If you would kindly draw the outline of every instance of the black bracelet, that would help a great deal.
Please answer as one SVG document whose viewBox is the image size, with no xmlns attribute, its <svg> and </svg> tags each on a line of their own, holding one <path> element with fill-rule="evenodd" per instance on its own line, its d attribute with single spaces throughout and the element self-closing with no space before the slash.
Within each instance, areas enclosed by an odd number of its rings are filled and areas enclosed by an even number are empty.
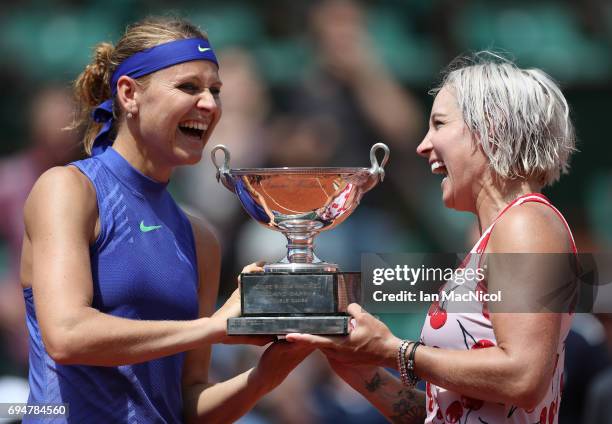
<svg viewBox="0 0 612 424">
<path fill-rule="evenodd" d="M 414 387 L 419 380 L 419 378 L 415 375 L 414 371 L 415 365 L 415 354 L 418 347 L 423 344 L 419 341 L 413 342 L 412 348 L 408 357 L 407 364 L 406 366 L 407 370 L 408 379 L 410 382 L 410 386 Z"/>
</svg>

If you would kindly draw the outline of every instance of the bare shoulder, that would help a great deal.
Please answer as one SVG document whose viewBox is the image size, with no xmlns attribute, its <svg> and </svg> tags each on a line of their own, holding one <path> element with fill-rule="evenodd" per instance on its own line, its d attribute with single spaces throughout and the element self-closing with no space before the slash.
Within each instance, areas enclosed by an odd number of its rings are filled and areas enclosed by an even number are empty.
<svg viewBox="0 0 612 424">
<path fill-rule="evenodd" d="M 210 255 L 211 251 L 216 252 L 220 250 L 218 239 L 212 226 L 207 220 L 192 213 L 185 213 L 191 224 L 193 230 L 198 256 L 205 251 Z"/>
<path fill-rule="evenodd" d="M 221 252 L 219 243 L 212 226 L 203 218 L 186 213 L 193 230 L 195 240 L 199 277 L 199 286 L 200 312 L 201 316 L 211 316 L 214 312 L 218 292 L 221 262 Z"/>
<path fill-rule="evenodd" d="M 562 219 L 550 206 L 537 202 L 527 202 L 521 205 L 509 209 L 497 223 L 491 235 L 487 249 L 492 253 L 559 253 L 572 251 L 569 233 Z"/>
<path fill-rule="evenodd" d="M 43 217 L 62 217 L 70 216 L 74 222 L 84 221 L 89 221 L 97 216 L 97 206 L 95 189 L 87 177 L 80 172 L 76 167 L 69 166 L 65 167 L 55 167 L 48 170 L 41 175 L 30 192 L 24 207 L 24 215 L 26 223 L 26 228 L 30 228 Z"/>
</svg>

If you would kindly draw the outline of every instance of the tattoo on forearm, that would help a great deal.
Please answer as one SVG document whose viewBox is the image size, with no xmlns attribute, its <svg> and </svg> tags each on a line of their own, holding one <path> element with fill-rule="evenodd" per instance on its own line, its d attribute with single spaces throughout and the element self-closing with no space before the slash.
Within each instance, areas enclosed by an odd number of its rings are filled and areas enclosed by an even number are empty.
<svg viewBox="0 0 612 424">
<path fill-rule="evenodd" d="M 380 375 L 377 371 L 370 381 L 366 381 L 365 385 L 366 389 L 370 392 L 374 392 L 380 388 L 384 384 Z"/>
<path fill-rule="evenodd" d="M 388 419 L 394 423 L 411 424 L 422 423 L 426 416 L 424 393 L 415 390 L 402 387 L 397 391 L 398 385 L 392 380 L 376 371 L 372 377 L 364 381 L 366 390 L 377 398 L 382 402 L 378 405 L 382 407 Z"/>
<path fill-rule="evenodd" d="M 422 423 L 426 416 L 425 405 L 424 399 L 420 399 L 413 390 L 407 389 L 402 389 L 397 392 L 397 400 L 392 405 L 393 413 L 395 414 L 389 417 L 393 423 L 401 423 L 405 424 Z"/>
</svg>

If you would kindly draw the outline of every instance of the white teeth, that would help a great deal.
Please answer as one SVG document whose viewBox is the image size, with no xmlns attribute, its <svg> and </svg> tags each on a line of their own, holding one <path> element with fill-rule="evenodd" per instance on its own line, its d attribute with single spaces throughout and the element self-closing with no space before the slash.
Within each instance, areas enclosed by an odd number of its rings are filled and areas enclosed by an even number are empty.
<svg viewBox="0 0 612 424">
<path fill-rule="evenodd" d="M 436 161 L 431 164 L 431 170 L 432 172 L 436 170 L 441 167 L 445 167 L 444 162 L 440 161 Z"/>
<path fill-rule="evenodd" d="M 208 127 L 208 125 L 209 124 L 194 120 L 190 120 L 188 121 L 183 122 L 179 125 L 182 127 L 195 129 L 199 130 L 206 131 Z"/>
</svg>

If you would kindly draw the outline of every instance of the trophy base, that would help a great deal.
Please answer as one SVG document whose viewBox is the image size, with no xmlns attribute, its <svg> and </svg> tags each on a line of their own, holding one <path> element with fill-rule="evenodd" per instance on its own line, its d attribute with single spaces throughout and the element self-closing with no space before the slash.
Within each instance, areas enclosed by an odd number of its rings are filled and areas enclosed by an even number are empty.
<svg viewBox="0 0 612 424">
<path fill-rule="evenodd" d="M 348 335 L 348 321 L 350 317 L 345 310 L 350 303 L 360 302 L 360 273 L 350 272 L 314 273 L 264 272 L 241 274 L 241 317 L 228 319 L 227 335 L 282 335 L 294 332 L 327 335 Z"/>
<path fill-rule="evenodd" d="M 279 317 L 245 317 L 231 318 L 228 320 L 227 335 L 284 335 L 290 333 L 303 333 L 325 335 L 347 335 L 348 331 L 349 315 L 344 316 L 312 316 L 290 317 L 283 316 Z"/>
</svg>

